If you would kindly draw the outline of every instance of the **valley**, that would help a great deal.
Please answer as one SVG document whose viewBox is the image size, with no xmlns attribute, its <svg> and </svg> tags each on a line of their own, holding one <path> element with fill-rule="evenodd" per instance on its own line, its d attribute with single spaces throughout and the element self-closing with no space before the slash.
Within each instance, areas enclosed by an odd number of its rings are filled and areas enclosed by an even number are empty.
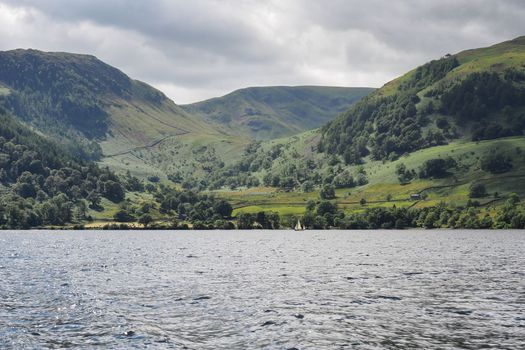
<svg viewBox="0 0 525 350">
<path fill-rule="evenodd" d="M 492 46 L 446 55 L 414 69 L 378 89 L 301 86 L 251 87 L 198 103 L 178 106 L 161 92 L 88 55 L 21 50 L 0 52 L 0 103 L 4 120 L 2 162 L 6 174 L 0 179 L 3 198 L 0 225 L 10 228 L 14 215 L 25 217 L 22 227 L 58 225 L 72 227 L 267 228 L 290 227 L 299 219 L 309 228 L 391 228 L 395 227 L 520 228 L 525 225 L 525 210 L 520 203 L 525 194 L 525 36 Z M 66 211 L 61 221 L 47 219 L 48 203 Z M 45 159 L 36 146 L 43 141 L 61 160 Z M 76 187 L 73 192 L 46 180 L 49 176 Z M 102 184 L 91 177 L 93 173 L 104 173 Z M 44 168 L 29 165 L 41 158 Z M 113 190 L 103 185 L 110 180 Z"/>
</svg>

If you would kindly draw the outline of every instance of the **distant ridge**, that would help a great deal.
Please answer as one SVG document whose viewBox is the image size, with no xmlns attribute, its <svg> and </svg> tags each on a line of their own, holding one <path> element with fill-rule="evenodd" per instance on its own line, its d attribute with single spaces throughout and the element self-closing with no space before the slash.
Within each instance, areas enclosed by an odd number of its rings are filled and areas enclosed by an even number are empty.
<svg viewBox="0 0 525 350">
<path fill-rule="evenodd" d="M 245 134 L 256 139 L 270 139 L 278 137 L 287 136 L 318 127 L 329 121 L 354 103 L 374 90 L 370 88 L 356 88 L 313 86 L 268 86 L 266 87 L 253 87 L 236 90 L 224 96 L 182 106 L 187 112 L 199 115 L 213 122 L 219 123 L 225 126 L 229 132 Z"/>
</svg>

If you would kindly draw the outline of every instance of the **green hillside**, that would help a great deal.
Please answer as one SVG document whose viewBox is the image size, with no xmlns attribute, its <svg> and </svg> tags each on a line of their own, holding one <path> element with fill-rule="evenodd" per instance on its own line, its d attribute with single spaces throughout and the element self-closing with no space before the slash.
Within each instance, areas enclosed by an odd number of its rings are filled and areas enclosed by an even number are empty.
<svg viewBox="0 0 525 350">
<path fill-rule="evenodd" d="M 122 72 L 89 55 L 31 50 L 0 51 L 0 104 L 13 115 L 42 134 L 50 137 L 81 158 L 95 160 L 121 173 L 128 171 L 143 178 L 150 176 L 168 177 L 180 184 L 189 179 L 187 186 L 194 186 L 199 180 L 236 160 L 253 136 L 268 137 L 302 131 L 312 126 L 318 126 L 372 90 L 319 87 L 286 87 L 245 89 L 220 98 L 181 108 L 159 91 L 144 83 L 131 79 Z M 209 108 L 227 114 L 231 112 L 232 124 L 226 124 L 223 120 L 200 112 Z M 258 111 L 248 119 L 237 116 L 236 111 L 244 110 Z M 246 128 L 235 123 L 245 123 Z"/>
<path fill-rule="evenodd" d="M 525 198 L 525 137 L 512 137 L 481 141 L 456 141 L 446 145 L 423 149 L 404 156 L 394 162 L 368 161 L 360 165 L 345 165 L 341 162 L 327 164 L 320 168 L 313 166 L 320 163 L 322 159 L 317 152 L 312 152 L 301 160 L 296 160 L 298 152 L 313 141 L 314 132 L 310 132 L 294 138 L 273 141 L 263 145 L 257 153 L 271 152 L 278 148 L 283 150 L 271 171 L 262 170 L 250 174 L 260 180 L 260 186 L 247 189 L 240 187 L 233 190 L 222 189 L 215 192 L 234 200 L 237 211 L 248 210 L 256 210 L 251 207 L 297 212 L 305 213 L 307 200 L 319 201 L 321 188 L 332 185 L 336 194 L 334 201 L 350 211 L 363 209 L 359 202 L 363 198 L 367 200 L 367 205 L 381 205 L 414 206 L 419 207 L 435 205 L 441 201 L 452 201 L 456 205 L 465 205 L 469 200 L 468 189 L 472 182 L 480 182 L 485 184 L 488 195 L 480 199 L 483 202 L 491 202 L 495 199 L 493 195 L 497 191 L 500 200 L 504 199 L 506 194 L 516 193 Z M 397 170 L 401 163 L 409 170 L 418 172 L 426 160 L 455 158 L 456 164 L 450 168 L 445 176 L 422 178 L 415 177 L 407 181 L 400 181 Z M 481 168 L 483 160 L 494 157 L 507 159 L 513 166 L 502 173 Z M 298 177 L 311 178 L 304 180 L 300 187 L 292 188 L 280 187 L 281 182 L 289 181 L 286 176 L 294 168 Z M 411 201 L 409 195 L 422 192 L 430 196 L 423 201 Z M 307 175 L 309 171 L 315 173 L 311 176 Z M 307 189 L 308 181 L 312 186 Z M 391 198 L 387 200 L 389 194 Z"/>
<path fill-rule="evenodd" d="M 456 139 L 482 140 L 523 134 L 525 126 L 525 37 L 520 38 L 485 48 L 465 51 L 455 55 L 449 55 L 428 63 L 387 84 L 361 101 L 323 128 L 320 150 L 341 155 L 348 164 L 355 164 L 368 155 L 377 160 L 393 160 L 406 153 L 425 148 L 443 144 Z"/>
<path fill-rule="evenodd" d="M 198 116 L 188 114 L 159 91 L 144 83 L 130 79 L 127 75 L 92 56 L 66 53 L 51 53 L 32 50 L 0 51 L 0 103 L 15 116 L 40 132 L 51 137 L 82 158 L 98 160 L 116 170 L 123 172 L 128 171 L 143 176 L 159 174 L 164 176 L 175 168 L 187 176 L 204 171 L 194 152 L 197 145 L 230 154 L 232 150 L 241 149 L 248 141 L 225 134 L 220 127 Z"/>
<path fill-rule="evenodd" d="M 246 152 L 244 157 L 233 168 L 241 173 L 254 175 L 261 183 L 278 185 L 283 188 L 298 188 L 306 181 L 313 181 L 317 186 L 327 168 L 337 166 L 342 168 L 380 161 L 389 162 L 421 149 L 432 148 L 456 142 L 478 141 L 523 135 L 525 128 L 525 38 L 520 38 L 491 47 L 466 51 L 430 62 L 389 83 L 367 96 L 320 129 L 282 139 L 253 144 Z M 269 181 L 270 176 L 277 176 L 285 179 L 281 181 Z"/>
<path fill-rule="evenodd" d="M 183 106 L 185 110 L 192 114 L 198 114 L 213 122 L 223 125 L 230 134 L 247 135 L 251 138 L 261 140 L 293 135 L 308 130 L 320 127 L 348 108 L 354 103 L 374 90 L 370 88 L 355 88 L 308 86 L 287 87 L 282 85 L 274 87 L 255 87 L 237 90 L 225 96 Z"/>
<path fill-rule="evenodd" d="M 111 171 L 100 168 L 92 162 L 79 160 L 65 148 L 37 134 L 11 117 L 6 111 L 0 108 L 0 228 L 26 228 L 50 225 L 63 225 L 73 222 L 79 223 L 88 219 L 89 207 L 98 210 L 102 200 L 112 203 L 122 202 L 125 195 L 125 190 L 120 179 Z"/>
<path fill-rule="evenodd" d="M 525 159 L 523 151 L 525 144 L 525 39 L 519 38 L 493 47 L 466 51 L 430 62 L 389 83 L 367 96 L 322 128 L 289 137 L 252 144 L 238 162 L 209 178 L 210 188 L 231 201 L 237 213 L 273 210 L 288 216 L 300 216 L 308 214 L 307 203 L 328 199 L 349 215 L 373 208 L 426 208 L 445 203 L 447 207 L 477 205 L 484 214 L 491 215 L 491 208 L 502 205 L 513 192 L 525 198 Z M 485 191 L 478 196 L 474 193 L 478 186 Z"/>
<path fill-rule="evenodd" d="M 185 227 L 186 223 L 196 228 L 231 227 L 234 220 L 239 228 L 290 226 L 300 217 L 308 228 L 391 228 L 396 227 L 525 228 L 525 207 L 519 203 L 525 196 L 525 38 L 520 38 L 485 48 L 469 50 L 431 61 L 384 85 L 358 101 L 357 93 L 364 95 L 368 91 L 309 87 L 243 89 L 224 97 L 181 108 L 146 84 L 129 79 L 126 75 L 91 56 L 18 50 L 0 53 L 0 164 L 0 227 L 27 227 L 89 222 L 95 227 L 113 222 L 130 222 L 146 226 L 152 222 L 159 227 Z M 336 100 L 353 104 L 322 127 L 279 138 L 261 140 L 305 129 L 306 118 L 317 126 L 330 108 L 341 107 Z M 337 97 L 349 93 L 348 101 Z"/>
</svg>

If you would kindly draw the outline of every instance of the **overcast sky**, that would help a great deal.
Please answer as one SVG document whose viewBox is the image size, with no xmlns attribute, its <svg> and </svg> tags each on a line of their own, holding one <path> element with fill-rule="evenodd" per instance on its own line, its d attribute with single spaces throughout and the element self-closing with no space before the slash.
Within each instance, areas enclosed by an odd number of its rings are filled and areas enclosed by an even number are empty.
<svg viewBox="0 0 525 350">
<path fill-rule="evenodd" d="M 63 51 L 92 54 L 127 73 L 130 77 L 144 81 L 162 90 L 177 103 L 187 103 L 225 94 L 236 89 L 249 86 L 284 85 L 380 86 L 406 71 L 431 59 L 468 48 L 486 46 L 525 34 L 525 0 L 429 0 L 425 1 L 361 0 L 77 0 L 0 0 L 0 49 L 33 48 L 48 51 Z"/>
</svg>

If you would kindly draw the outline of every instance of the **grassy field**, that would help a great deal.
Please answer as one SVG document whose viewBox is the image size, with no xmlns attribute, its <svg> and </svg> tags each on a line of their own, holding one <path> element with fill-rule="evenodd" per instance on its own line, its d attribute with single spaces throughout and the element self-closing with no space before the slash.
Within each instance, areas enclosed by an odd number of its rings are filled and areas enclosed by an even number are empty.
<svg viewBox="0 0 525 350">
<path fill-rule="evenodd" d="M 525 199 L 525 136 L 475 142 L 455 142 L 448 145 L 435 147 L 418 151 L 392 162 L 368 161 L 363 166 L 370 183 L 360 187 L 336 190 L 335 203 L 346 212 L 357 212 L 369 207 L 411 207 L 419 208 L 445 202 L 451 205 L 465 205 L 469 199 L 469 186 L 474 181 L 482 183 L 486 186 L 489 196 L 477 200 L 482 204 L 492 203 L 496 205 L 502 201 L 495 200 L 493 193 L 497 192 L 501 198 L 513 192 Z M 227 191 L 214 191 L 215 194 L 230 201 L 235 209 L 234 215 L 241 212 L 252 213 L 260 211 L 274 211 L 285 216 L 299 216 L 304 213 L 307 201 L 319 201 L 319 190 L 309 193 L 280 191 L 274 188 L 260 187 L 243 190 Z M 458 168 L 454 170 L 452 176 L 442 179 L 433 179 L 417 180 L 405 185 L 400 184 L 395 173 L 396 166 L 402 162 L 409 169 L 418 169 L 425 160 L 435 158 L 452 157 L 458 162 Z M 511 158 L 514 165 L 510 172 L 496 175 L 480 170 L 479 161 L 482 156 L 495 151 Z M 411 194 L 421 194 L 426 199 L 419 201 L 409 200 Z M 361 199 L 365 199 L 366 205 L 360 205 Z M 357 167 L 348 167 L 352 172 Z M 297 140 L 303 142 L 305 138 Z"/>
<path fill-rule="evenodd" d="M 102 166 L 107 166 L 118 172 L 123 173 L 128 170 L 134 175 L 140 178 L 156 175 L 163 179 L 169 174 L 179 173 L 188 178 L 203 176 L 207 165 L 214 166 L 220 162 L 227 164 L 232 162 L 241 155 L 245 147 L 249 141 L 221 134 L 191 133 L 166 138 L 161 142 L 151 147 L 133 149 L 127 153 L 105 158 L 101 161 Z"/>
</svg>

